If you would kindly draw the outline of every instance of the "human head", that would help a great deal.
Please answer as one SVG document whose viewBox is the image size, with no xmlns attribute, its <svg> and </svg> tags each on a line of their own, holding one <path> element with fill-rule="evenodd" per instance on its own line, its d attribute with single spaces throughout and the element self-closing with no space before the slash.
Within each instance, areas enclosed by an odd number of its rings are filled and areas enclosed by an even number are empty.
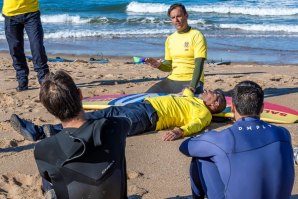
<svg viewBox="0 0 298 199">
<path fill-rule="evenodd" d="M 223 111 L 226 107 L 226 100 L 224 95 L 222 91 L 223 90 L 217 89 L 213 91 L 209 90 L 204 90 L 204 91 L 201 95 L 201 99 L 203 100 L 205 105 L 207 106 L 211 113 L 219 113 Z"/>
<path fill-rule="evenodd" d="M 264 93 L 261 87 L 256 83 L 252 81 L 242 81 L 235 86 L 233 90 L 232 97 L 232 103 L 239 115 L 244 116 L 257 116 L 259 117 L 262 111 L 263 107 L 264 97 Z"/>
<path fill-rule="evenodd" d="M 187 23 L 188 15 L 188 14 L 186 10 L 184 5 L 179 3 L 175 3 L 177 4 L 172 4 L 168 10 L 168 15 L 171 19 L 172 23 L 175 27 L 177 31 L 181 31 L 185 30 L 188 26 L 188 21 Z"/>
<path fill-rule="evenodd" d="M 79 115 L 82 110 L 81 93 L 74 82 L 70 75 L 68 75 L 64 70 L 59 70 L 55 73 L 48 74 L 41 86 L 40 90 L 40 94 L 39 94 L 41 102 L 48 111 L 53 115 L 58 118 L 62 121 L 66 121 L 75 117 Z"/>
</svg>

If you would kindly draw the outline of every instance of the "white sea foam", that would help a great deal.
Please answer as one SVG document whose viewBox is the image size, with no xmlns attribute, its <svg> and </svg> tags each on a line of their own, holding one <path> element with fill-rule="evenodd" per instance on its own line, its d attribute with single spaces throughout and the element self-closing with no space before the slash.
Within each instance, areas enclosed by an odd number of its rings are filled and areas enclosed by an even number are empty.
<svg viewBox="0 0 298 199">
<path fill-rule="evenodd" d="M 188 24 L 192 25 L 193 24 L 204 24 L 205 25 L 206 24 L 206 20 L 202 19 L 193 20 L 189 19 L 188 20 Z"/>
<path fill-rule="evenodd" d="M 168 10 L 169 5 L 165 4 L 157 3 L 139 3 L 135 1 L 134 1 L 130 3 L 129 4 L 126 9 L 127 12 L 147 13 L 157 13 L 161 12 L 162 13 Z"/>
<path fill-rule="evenodd" d="M 45 38 L 48 39 L 69 38 L 78 38 L 97 37 L 107 38 L 120 37 L 129 37 L 142 36 L 146 37 L 147 36 L 154 37 L 154 36 L 158 37 L 161 35 L 169 34 L 172 33 L 171 30 L 167 30 L 149 29 L 145 29 L 143 30 L 137 30 L 131 31 L 133 30 L 113 31 L 93 31 L 89 30 L 73 31 L 60 31 L 52 33 L 45 33 Z"/>
<path fill-rule="evenodd" d="M 81 18 L 80 16 L 76 15 L 77 16 L 73 16 L 66 14 L 60 14 L 58 15 L 42 15 L 41 17 L 41 21 L 44 23 L 72 23 L 79 24 L 88 23 L 92 20 L 90 18 L 88 19 Z"/>
<path fill-rule="evenodd" d="M 298 13 L 298 8 L 283 8 L 275 7 L 277 8 L 267 7 L 260 7 L 260 8 L 245 6 L 230 6 L 226 5 L 212 6 L 208 6 L 204 5 L 206 6 L 194 6 L 186 9 L 190 10 L 188 11 L 207 13 L 214 12 L 212 13 L 231 14 L 236 14 L 262 16 L 284 16 L 297 15 Z"/>
<path fill-rule="evenodd" d="M 190 12 L 210 13 L 231 14 L 242 14 L 246 15 L 267 16 L 283 16 L 298 15 L 298 8 L 290 8 L 275 6 L 277 7 L 270 7 L 265 4 L 261 7 L 257 7 L 245 4 L 241 6 L 237 6 L 225 4 L 219 4 L 217 5 L 212 5 L 192 6 L 190 7 L 186 6 L 186 9 Z M 141 3 L 134 1 L 127 6 L 127 12 L 146 13 L 156 13 L 160 12 L 165 13 L 170 6 L 166 4 L 154 3 Z"/>
<path fill-rule="evenodd" d="M 288 25 L 270 24 L 265 24 L 267 25 L 261 24 L 222 24 L 218 27 L 225 29 L 238 29 L 250 31 L 257 31 L 264 32 L 268 31 L 275 32 L 285 32 L 294 33 L 298 33 L 298 25 Z"/>
</svg>

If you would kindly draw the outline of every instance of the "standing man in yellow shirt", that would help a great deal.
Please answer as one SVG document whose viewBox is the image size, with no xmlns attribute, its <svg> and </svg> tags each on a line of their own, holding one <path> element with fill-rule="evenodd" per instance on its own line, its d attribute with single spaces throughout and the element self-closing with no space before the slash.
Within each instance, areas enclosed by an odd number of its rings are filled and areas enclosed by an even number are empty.
<svg viewBox="0 0 298 199">
<path fill-rule="evenodd" d="M 41 83 L 49 72 L 49 68 L 47 64 L 47 58 L 46 53 L 43 42 L 43 37 L 44 35 L 40 17 L 39 7 L 38 0 L 4 0 L 3 4 L 2 13 L 5 19 L 5 33 L 13 63 L 13 66 L 16 71 L 16 76 L 18 83 L 16 90 L 19 92 L 21 91 L 28 90 L 28 81 L 29 69 L 27 64 L 25 55 L 24 50 L 24 29 L 25 29 L 29 39 L 32 54 L 32 58 L 34 66 L 34 71 L 37 72 L 38 81 Z"/>
<path fill-rule="evenodd" d="M 149 93 L 156 93 L 160 92 L 171 93 L 178 93 L 187 87 L 194 93 L 198 94 L 203 92 L 204 76 L 204 62 L 207 57 L 207 44 L 204 35 L 198 30 L 194 29 L 188 25 L 188 14 L 184 5 L 178 3 L 170 6 L 168 10 L 168 15 L 171 19 L 172 23 L 175 27 L 177 31 L 168 37 L 165 44 L 165 60 L 162 62 L 153 58 L 146 58 L 145 63 L 166 72 L 171 72 L 171 74 L 165 79 L 154 85 L 145 92 Z"/>
</svg>

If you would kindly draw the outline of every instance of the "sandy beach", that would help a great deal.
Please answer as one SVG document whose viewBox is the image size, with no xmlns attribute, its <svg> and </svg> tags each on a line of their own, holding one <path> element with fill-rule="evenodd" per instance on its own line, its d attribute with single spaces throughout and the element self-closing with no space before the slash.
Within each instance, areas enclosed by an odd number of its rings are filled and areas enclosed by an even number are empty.
<svg viewBox="0 0 298 199">
<path fill-rule="evenodd" d="M 31 63 L 29 61 L 30 69 L 29 90 L 24 92 L 15 92 L 17 84 L 11 59 L 8 53 L 1 53 L 0 60 L 0 148 L 0 199 L 20 199 L 43 198 L 40 179 L 33 155 L 34 143 L 26 140 L 10 127 L 9 118 L 13 112 L 38 124 L 57 123 L 58 120 L 51 116 L 39 102 L 39 85 Z M 158 199 L 172 199 L 191 198 L 191 192 L 188 172 L 190 159 L 180 154 L 178 149 L 183 139 L 171 142 L 165 142 L 161 140 L 164 131 L 150 132 L 142 135 L 127 138 L 126 153 L 128 177 L 128 190 L 129 198 Z M 64 69 L 73 77 L 78 86 L 83 92 L 84 97 L 107 94 L 122 93 L 140 93 L 168 74 L 144 65 L 126 64 L 132 61 L 132 57 L 104 57 L 110 59 L 108 64 L 95 64 L 76 62 L 67 62 L 59 63 L 49 62 L 50 70 L 55 71 L 59 69 Z M 298 111 L 298 65 L 260 65 L 253 63 L 238 64 L 232 62 L 231 65 L 219 65 L 205 64 L 205 88 L 212 89 L 221 88 L 228 94 L 236 83 L 245 80 L 254 80 L 264 88 L 266 96 L 265 101 L 287 106 Z M 298 123 L 293 124 L 283 124 L 291 133 L 293 146 L 298 146 Z M 206 130 L 220 130 L 231 125 L 232 121 L 218 123 L 213 122 Z M 298 198 L 298 178 L 296 177 L 291 199 Z M 80 59 L 87 60 L 91 57 L 75 57 L 67 55 L 60 56 L 70 59 Z M 298 176 L 298 167 L 296 164 L 295 169 L 296 176 Z M 58 55 L 48 55 L 53 58 Z"/>
</svg>

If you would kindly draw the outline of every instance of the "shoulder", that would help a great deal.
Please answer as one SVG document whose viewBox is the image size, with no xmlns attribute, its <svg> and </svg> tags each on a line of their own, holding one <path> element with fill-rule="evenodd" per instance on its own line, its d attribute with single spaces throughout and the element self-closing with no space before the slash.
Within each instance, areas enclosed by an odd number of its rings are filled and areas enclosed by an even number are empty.
<svg viewBox="0 0 298 199">
<path fill-rule="evenodd" d="M 192 29 L 189 31 L 190 34 L 198 36 L 204 37 L 203 33 L 199 30 L 194 28 L 190 28 Z"/>
<path fill-rule="evenodd" d="M 50 137 L 44 139 L 40 141 L 35 145 L 34 149 L 34 153 L 35 159 L 47 159 L 45 158 L 49 156 L 45 156 L 45 154 L 50 154 L 54 152 L 52 151 L 57 151 L 58 148 L 57 143 L 57 137 L 62 135 L 63 134 L 59 133 L 57 135 Z"/>
<path fill-rule="evenodd" d="M 210 130 L 212 131 L 207 131 L 192 138 L 195 140 L 201 140 L 208 141 L 213 143 L 217 143 L 222 141 L 225 138 L 223 137 L 228 137 L 230 135 L 230 131 L 227 129 L 225 129 L 221 131 Z"/>
<path fill-rule="evenodd" d="M 176 36 L 179 35 L 177 31 L 173 32 L 175 33 L 170 34 L 167 38 L 167 40 L 168 40 L 174 37 L 178 37 Z"/>
<path fill-rule="evenodd" d="M 275 132 L 279 132 L 280 136 L 287 140 L 288 141 L 292 140 L 291 139 L 291 137 L 290 133 L 285 127 L 273 125 L 274 124 L 268 124 L 272 126 Z"/>
</svg>

